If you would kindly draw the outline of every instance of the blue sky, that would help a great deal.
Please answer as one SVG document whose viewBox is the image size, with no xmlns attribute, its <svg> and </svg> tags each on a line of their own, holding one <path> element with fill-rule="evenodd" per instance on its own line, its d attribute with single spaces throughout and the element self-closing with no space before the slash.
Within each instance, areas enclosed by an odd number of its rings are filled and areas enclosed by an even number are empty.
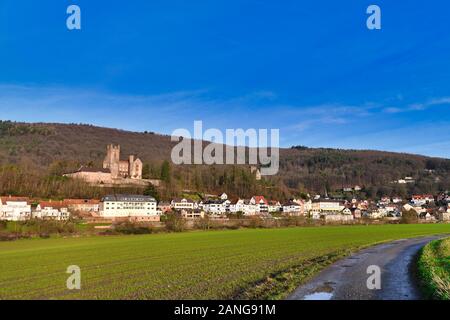
<svg viewBox="0 0 450 320">
<path fill-rule="evenodd" d="M 0 0 L 0 118 L 21 121 L 80 122 L 139 131 L 146 130 L 169 134 L 178 127 L 193 130 L 193 120 L 203 120 L 204 128 L 279 128 L 281 146 L 298 145 L 400 151 L 450 158 L 450 25 L 448 1 L 321 0 L 309 1 L 216 0 L 212 1 L 103 1 L 81 0 L 62 1 Z M 366 28 L 366 8 L 371 4 L 380 5 L 382 12 L 382 30 L 372 32 Z M 81 7 L 82 31 L 69 31 L 66 27 L 66 7 L 75 3 Z"/>
</svg>

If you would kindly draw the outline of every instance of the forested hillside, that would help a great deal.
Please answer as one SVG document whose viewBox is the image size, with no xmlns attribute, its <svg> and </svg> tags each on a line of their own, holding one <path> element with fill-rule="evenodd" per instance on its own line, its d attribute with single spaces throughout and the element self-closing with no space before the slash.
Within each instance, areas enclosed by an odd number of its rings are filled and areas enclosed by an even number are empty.
<svg viewBox="0 0 450 320">
<path fill-rule="evenodd" d="M 110 143 L 121 144 L 122 159 L 131 154 L 136 154 L 144 163 L 144 176 L 150 178 L 163 178 L 166 188 L 166 195 L 180 194 L 184 189 L 206 192 L 215 192 L 224 191 L 234 196 L 247 196 L 258 193 L 282 199 L 303 193 L 336 193 L 341 187 L 358 185 L 364 188 L 362 195 L 372 197 L 388 194 L 405 195 L 409 193 L 426 192 L 434 193 L 450 188 L 450 160 L 416 155 L 374 151 L 343 150 L 294 147 L 280 150 L 280 170 L 278 175 L 257 182 L 247 166 L 196 166 L 192 165 L 176 166 L 170 163 L 170 154 L 174 143 L 170 141 L 170 137 L 149 132 L 132 132 L 89 125 L 36 123 L 31 124 L 2 121 L 0 125 L 0 193 L 29 193 L 34 187 L 22 185 L 33 182 L 35 185 L 44 178 L 51 181 L 47 187 L 39 186 L 40 189 L 46 189 L 49 196 L 62 186 L 56 187 L 56 182 L 62 173 L 76 169 L 82 164 L 94 167 L 99 167 L 105 155 L 106 145 Z M 401 185 L 391 182 L 410 175 L 417 181 L 413 184 Z M 70 196 L 82 196 L 87 189 L 77 186 L 78 191 Z M 99 191 L 92 191 L 88 195 L 98 195 Z M 67 192 L 59 192 L 63 197 Z"/>
</svg>

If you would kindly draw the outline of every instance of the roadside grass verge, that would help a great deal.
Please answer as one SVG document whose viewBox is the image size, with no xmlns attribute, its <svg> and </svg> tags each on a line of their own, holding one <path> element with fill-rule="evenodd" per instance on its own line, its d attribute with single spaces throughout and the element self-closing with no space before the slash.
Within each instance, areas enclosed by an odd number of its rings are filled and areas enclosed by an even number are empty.
<svg viewBox="0 0 450 320">
<path fill-rule="evenodd" d="M 431 299 L 450 300 L 450 238 L 432 241 L 423 248 L 420 253 L 418 263 L 418 274 L 426 297 Z"/>
</svg>

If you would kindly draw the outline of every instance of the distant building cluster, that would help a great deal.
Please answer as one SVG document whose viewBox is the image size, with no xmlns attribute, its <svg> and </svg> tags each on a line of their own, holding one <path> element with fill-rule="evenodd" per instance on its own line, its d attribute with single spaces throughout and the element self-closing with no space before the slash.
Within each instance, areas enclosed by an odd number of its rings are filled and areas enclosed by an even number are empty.
<svg viewBox="0 0 450 320">
<path fill-rule="evenodd" d="M 429 194 L 415 195 L 405 200 L 400 197 L 383 197 L 377 201 L 365 200 L 354 198 L 349 201 L 344 201 L 316 196 L 312 199 L 292 199 L 282 203 L 276 200 L 269 200 L 261 195 L 254 196 L 249 199 L 229 199 L 228 195 L 224 193 L 219 196 L 210 196 L 203 200 L 197 201 L 187 198 L 175 198 L 168 202 L 157 203 L 156 199 L 150 196 L 122 194 L 108 195 L 99 200 L 95 199 L 66 199 L 59 201 L 31 201 L 28 197 L 0 196 L 0 220 L 21 221 L 33 219 L 67 220 L 73 214 L 87 219 L 126 220 L 138 222 L 159 222 L 162 215 L 172 212 L 177 213 L 187 219 L 201 218 L 208 216 L 212 218 L 225 219 L 231 214 L 239 214 L 245 217 L 259 216 L 267 218 L 282 216 L 301 216 L 333 222 L 343 222 L 362 218 L 377 219 L 386 218 L 395 220 L 401 218 L 404 211 L 416 214 L 417 218 L 432 221 L 450 221 L 450 196 L 442 194 L 435 197 Z"/>
<path fill-rule="evenodd" d="M 395 220 L 401 218 L 402 212 L 410 206 L 419 212 L 417 217 L 423 219 L 449 220 L 450 208 L 446 203 L 441 207 L 426 210 L 421 207 L 434 202 L 433 196 L 427 195 L 415 195 L 409 201 L 397 196 L 391 197 L 383 197 L 379 201 L 365 200 L 354 198 L 350 201 L 344 201 L 316 196 L 312 199 L 292 199 L 284 203 L 274 200 L 268 200 L 263 196 L 254 196 L 249 199 L 228 199 L 226 193 L 214 198 L 203 200 L 197 202 L 187 198 L 175 198 L 169 203 L 159 203 L 158 208 L 161 213 L 172 211 L 181 212 L 184 217 L 202 217 L 206 215 L 213 217 L 225 217 L 229 214 L 235 214 L 240 213 L 244 216 L 260 216 L 271 217 L 277 214 L 288 216 L 303 216 L 315 219 L 322 219 L 326 221 L 349 221 L 362 218 L 377 219 L 386 218 Z M 425 210 L 430 215 L 426 215 Z"/>
<path fill-rule="evenodd" d="M 57 220 L 68 220 L 71 212 L 83 212 L 87 213 L 98 212 L 100 201 L 89 199 L 67 199 L 60 201 L 33 201 L 27 197 L 3 196 L 0 199 L 0 220 L 13 221 L 23 221 L 32 219 Z"/>
<path fill-rule="evenodd" d="M 115 219 L 125 218 L 130 220 L 143 221 L 159 221 L 159 217 L 160 213 L 157 209 L 157 205 L 156 201 L 153 197 L 138 195 L 110 195 L 104 197 L 100 200 L 94 199 L 66 199 L 58 201 L 54 200 L 42 201 L 34 201 L 26 197 L 22 197 L 8 196 L 0 197 L 0 220 L 15 221 L 24 221 L 32 219 L 55 220 L 68 220 L 71 215 L 77 214 L 80 218 Z"/>
</svg>

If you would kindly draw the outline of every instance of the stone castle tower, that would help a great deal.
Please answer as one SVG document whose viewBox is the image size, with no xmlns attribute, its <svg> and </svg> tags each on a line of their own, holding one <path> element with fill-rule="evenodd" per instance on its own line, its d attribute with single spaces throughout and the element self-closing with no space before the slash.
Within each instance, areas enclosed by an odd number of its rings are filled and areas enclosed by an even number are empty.
<svg viewBox="0 0 450 320">
<path fill-rule="evenodd" d="M 133 155 L 129 156 L 128 160 L 122 161 L 120 159 L 120 145 L 116 146 L 112 144 L 107 146 L 107 153 L 105 158 L 103 162 L 103 169 L 110 169 L 112 179 L 123 178 L 142 179 L 142 169 L 143 165 L 141 160 L 138 158 L 135 159 Z"/>
<path fill-rule="evenodd" d="M 107 154 L 103 162 L 103 168 L 105 169 L 109 169 L 111 173 L 112 178 L 118 178 L 119 176 L 120 151 L 120 145 L 115 146 L 112 144 L 108 145 L 107 146 Z"/>
</svg>

